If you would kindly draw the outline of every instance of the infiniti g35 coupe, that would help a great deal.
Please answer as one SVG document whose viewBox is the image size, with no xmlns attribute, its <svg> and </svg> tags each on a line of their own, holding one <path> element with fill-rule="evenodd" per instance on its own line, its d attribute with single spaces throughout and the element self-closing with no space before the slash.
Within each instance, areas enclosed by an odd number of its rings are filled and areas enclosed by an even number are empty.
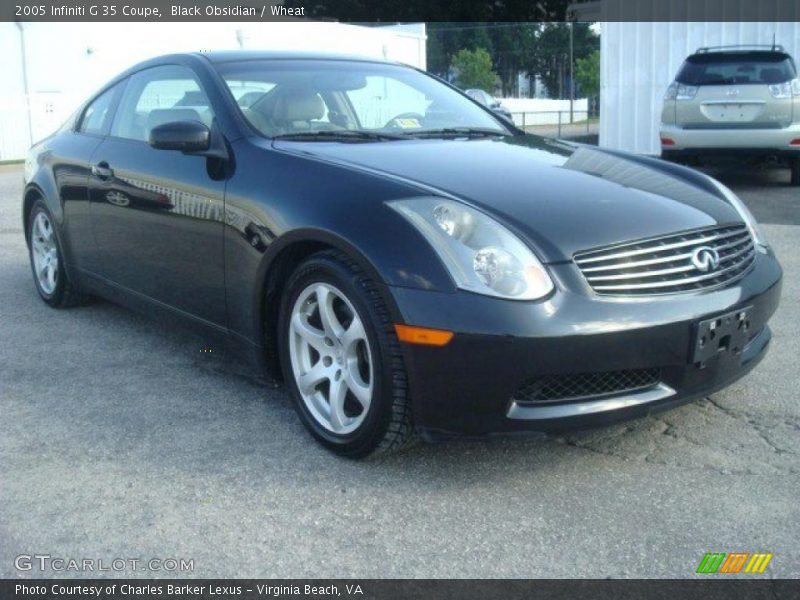
<svg viewBox="0 0 800 600">
<path fill-rule="evenodd" d="M 91 294 L 198 326 L 249 357 L 255 367 L 286 382 L 303 425 L 327 448 L 352 458 L 400 447 L 416 433 L 424 439 L 522 432 L 558 432 L 643 415 L 711 393 L 741 377 L 764 357 L 771 335 L 767 322 L 779 304 L 781 269 L 755 220 L 732 191 L 704 174 L 657 159 L 526 135 L 453 87 L 421 71 L 397 64 L 353 57 L 239 52 L 164 56 L 133 67 L 102 88 L 57 132 L 34 146 L 27 161 L 22 213 L 35 284 L 41 298 L 54 308 L 75 305 Z"/>
</svg>

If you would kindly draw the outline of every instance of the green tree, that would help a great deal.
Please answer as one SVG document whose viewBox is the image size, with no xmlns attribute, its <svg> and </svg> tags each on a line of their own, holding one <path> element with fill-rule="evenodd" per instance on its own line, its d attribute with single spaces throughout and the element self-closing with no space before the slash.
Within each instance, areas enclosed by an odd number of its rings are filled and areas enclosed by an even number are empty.
<svg viewBox="0 0 800 600">
<path fill-rule="evenodd" d="M 576 61 L 575 75 L 576 81 L 580 86 L 582 94 L 589 97 L 594 97 L 599 95 L 600 87 L 600 53 L 598 49 L 587 56 Z"/>
<path fill-rule="evenodd" d="M 427 22 L 428 45 L 427 64 L 428 70 L 442 77 L 449 78 L 454 55 L 462 49 L 484 48 L 491 55 L 493 67 L 500 79 L 503 97 L 519 95 L 518 79 L 519 73 L 527 73 L 532 81 L 538 76 L 546 86 L 551 97 L 569 97 L 569 47 L 570 27 L 573 31 L 573 59 L 576 61 L 599 49 L 599 37 L 593 30 L 590 23 L 580 22 L 571 23 L 559 22 L 523 22 L 513 23 L 496 21 L 463 23 L 453 22 Z"/>
<path fill-rule="evenodd" d="M 537 23 L 515 23 L 499 22 L 477 23 L 437 22 L 427 24 L 427 67 L 429 71 L 446 78 L 455 53 L 464 48 L 472 50 L 483 47 L 492 57 L 493 69 L 498 73 L 504 97 L 518 94 L 517 79 L 519 73 L 526 70 L 526 66 L 535 51 L 537 33 L 542 26 Z"/>
<path fill-rule="evenodd" d="M 532 56 L 527 70 L 530 75 L 538 75 L 547 88 L 550 98 L 569 98 L 569 47 L 570 27 L 573 31 L 573 60 L 584 58 L 599 48 L 599 37 L 591 28 L 591 24 L 583 22 L 567 23 L 560 22 L 545 24 L 539 36 L 536 54 Z"/>
<path fill-rule="evenodd" d="M 453 58 L 452 65 L 457 72 L 457 83 L 462 89 L 479 88 L 491 94 L 494 92 L 497 75 L 492 69 L 492 60 L 489 52 L 482 48 L 471 50 L 465 48 L 457 52 Z"/>
<path fill-rule="evenodd" d="M 494 67 L 500 78 L 504 97 L 514 96 L 520 94 L 518 78 L 521 72 L 525 72 L 529 57 L 536 54 L 537 40 L 537 34 L 542 25 L 536 23 L 489 23 L 487 28 L 492 45 L 488 48 L 492 56 Z"/>
<path fill-rule="evenodd" d="M 486 29 L 472 24 L 454 23 L 429 23 L 427 31 L 428 36 L 427 47 L 427 69 L 431 72 L 446 78 L 454 56 L 461 49 L 475 50 L 477 48 L 484 48 L 492 54 L 492 42 Z"/>
</svg>

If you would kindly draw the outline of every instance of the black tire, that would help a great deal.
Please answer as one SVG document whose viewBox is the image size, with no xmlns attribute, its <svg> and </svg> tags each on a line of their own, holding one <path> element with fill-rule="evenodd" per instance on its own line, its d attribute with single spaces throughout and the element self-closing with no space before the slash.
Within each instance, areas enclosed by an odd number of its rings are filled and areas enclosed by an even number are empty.
<svg viewBox="0 0 800 600">
<path fill-rule="evenodd" d="M 791 174 L 790 185 L 795 186 L 800 186 L 800 158 L 795 158 L 790 161 L 790 168 Z"/>
<path fill-rule="evenodd" d="M 27 223 L 28 231 L 28 242 L 29 258 L 35 286 L 39 295 L 45 303 L 54 308 L 66 308 L 80 305 L 86 302 L 87 298 L 78 292 L 77 288 L 69 278 L 64 265 L 66 257 L 57 226 L 45 202 L 41 199 L 37 199 L 32 206 Z M 33 252 L 33 227 L 35 220 L 40 213 L 44 213 L 52 226 L 58 254 L 59 266 L 54 290 L 49 293 L 42 288 L 35 271 Z"/>
<path fill-rule="evenodd" d="M 324 251 L 311 256 L 298 267 L 289 279 L 283 293 L 278 324 L 279 351 L 284 380 L 293 398 L 295 407 L 302 422 L 318 442 L 335 453 L 353 459 L 399 449 L 407 445 L 414 437 L 412 414 L 407 389 L 407 376 L 399 343 L 383 299 L 374 282 L 347 255 L 334 251 Z M 343 436 L 328 430 L 315 419 L 303 400 L 293 373 L 289 349 L 291 313 L 298 296 L 312 283 L 326 283 L 334 286 L 346 295 L 364 325 L 369 345 L 373 350 L 373 396 L 363 421 L 353 432 Z"/>
</svg>

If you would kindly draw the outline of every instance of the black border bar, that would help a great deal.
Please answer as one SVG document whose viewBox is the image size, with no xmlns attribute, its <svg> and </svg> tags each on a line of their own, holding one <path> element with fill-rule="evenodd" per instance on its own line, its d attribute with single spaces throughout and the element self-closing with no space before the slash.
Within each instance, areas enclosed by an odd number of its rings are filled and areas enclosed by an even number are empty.
<svg viewBox="0 0 800 600">
<path fill-rule="evenodd" d="M 573 20 L 588 21 L 728 21 L 738 22 L 757 21 L 767 22 L 800 21 L 800 0 L 503 0 L 333 0 L 1 0 L 0 5 L 0 21 L 108 22 L 113 21 L 183 22 L 228 21 L 256 22 L 304 19 L 337 21 L 355 23 L 379 23 L 456 21 L 471 22 L 536 22 Z M 173 11 L 173 7 L 182 7 L 188 11 Z"/>
<path fill-rule="evenodd" d="M 685 580 L 458 580 L 404 579 L 279 580 L 233 579 L 229 580 L 191 579 L 38 579 L 0 580 L 0 597 L 4 600 L 81 600 L 85 599 L 122 600 L 373 600 L 415 599 L 436 600 L 479 600 L 501 598 L 505 600 L 552 600 L 589 598 L 593 599 L 634 600 L 656 599 L 661 600 L 780 600 L 800 597 L 800 580 L 747 579 L 735 576 L 704 576 Z"/>
</svg>

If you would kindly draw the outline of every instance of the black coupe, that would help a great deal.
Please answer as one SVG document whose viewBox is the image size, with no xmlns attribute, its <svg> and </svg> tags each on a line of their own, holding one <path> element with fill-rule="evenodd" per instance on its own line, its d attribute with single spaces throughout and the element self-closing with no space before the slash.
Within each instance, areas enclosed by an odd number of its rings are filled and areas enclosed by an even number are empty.
<svg viewBox="0 0 800 600">
<path fill-rule="evenodd" d="M 303 423 L 324 446 L 354 458 L 402 446 L 416 432 L 426 439 L 458 435 L 559 431 L 641 415 L 708 394 L 740 378 L 764 356 L 771 335 L 767 323 L 780 301 L 781 268 L 750 213 L 729 189 L 704 174 L 656 159 L 526 135 L 450 85 L 419 70 L 397 64 L 343 56 L 237 52 L 164 56 L 130 68 L 98 92 L 57 132 L 34 146 L 26 163 L 23 215 L 35 284 L 42 299 L 53 307 L 71 306 L 94 294 L 156 315 L 182 319 L 220 337 L 288 385 Z"/>
</svg>

